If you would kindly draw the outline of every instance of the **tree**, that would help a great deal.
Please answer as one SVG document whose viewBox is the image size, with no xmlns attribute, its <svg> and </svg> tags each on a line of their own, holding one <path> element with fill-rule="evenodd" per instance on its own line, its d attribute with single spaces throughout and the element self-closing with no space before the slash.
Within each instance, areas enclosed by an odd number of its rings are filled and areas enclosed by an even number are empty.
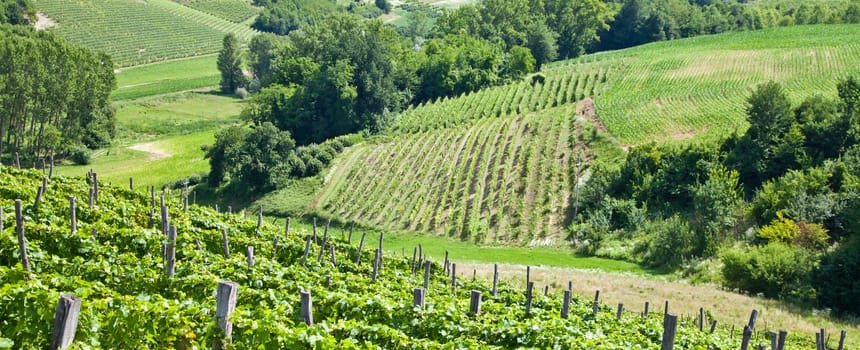
<svg viewBox="0 0 860 350">
<path fill-rule="evenodd" d="M 559 0 L 545 0 L 546 23 L 553 32 L 557 33 L 558 55 L 563 58 L 571 58 L 584 54 L 586 50 L 599 40 L 598 32 L 609 30 L 609 22 L 612 18 L 613 11 L 604 1 L 596 0 L 579 0 L 575 1 Z"/>
<path fill-rule="evenodd" d="M 375 5 L 385 13 L 387 14 L 391 12 L 392 7 L 389 1 L 387 0 L 375 0 Z"/>
<path fill-rule="evenodd" d="M 279 48 L 280 42 L 276 35 L 269 33 L 264 33 L 254 37 L 249 44 L 249 65 L 254 76 L 254 78 L 258 80 L 261 87 L 268 86 L 274 79 L 272 68 L 275 59 Z"/>
<path fill-rule="evenodd" d="M 534 72 L 536 60 L 528 49 L 520 46 L 514 46 L 509 50 L 505 70 L 506 76 L 511 79 L 518 79 L 525 75 Z"/>
<path fill-rule="evenodd" d="M 535 69 L 539 69 L 544 64 L 555 60 L 558 54 L 558 49 L 556 43 L 558 35 L 550 29 L 549 29 L 545 23 L 537 22 L 530 28 L 527 39 L 527 46 L 530 51 L 535 61 Z"/>
<path fill-rule="evenodd" d="M 37 15 L 36 8 L 31 0 L 0 0 L 0 25 L 5 23 L 15 25 L 28 25 L 32 22 L 34 22 Z"/>
<path fill-rule="evenodd" d="M 224 37 L 222 50 L 220 52 L 217 59 L 217 66 L 221 74 L 221 80 L 219 84 L 221 89 L 225 93 L 234 93 L 236 89 L 245 86 L 246 80 L 242 68 L 242 59 L 239 41 L 233 33 L 229 33 Z"/>
<path fill-rule="evenodd" d="M 215 143 L 207 152 L 205 157 L 209 159 L 210 167 L 210 172 L 207 180 L 210 187 L 217 188 L 227 177 L 234 166 L 235 156 L 243 143 L 247 134 L 247 129 L 243 127 L 233 126 L 222 130 L 215 135 Z"/>
</svg>

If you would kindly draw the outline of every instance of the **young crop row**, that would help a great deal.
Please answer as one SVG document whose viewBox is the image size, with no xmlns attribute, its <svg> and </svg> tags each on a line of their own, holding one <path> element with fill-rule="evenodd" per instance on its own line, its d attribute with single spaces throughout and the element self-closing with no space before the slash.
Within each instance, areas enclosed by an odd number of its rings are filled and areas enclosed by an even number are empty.
<svg viewBox="0 0 860 350">
<path fill-rule="evenodd" d="M 570 104 L 560 107 L 547 109 L 540 113 L 480 120 L 460 127 L 403 135 L 392 142 L 361 146 L 349 152 L 321 196 L 320 208 L 334 216 L 367 224 L 400 229 L 429 231 L 478 242 L 497 241 L 526 241 L 545 238 L 558 239 L 565 224 L 570 203 L 570 174 L 577 137 L 575 127 L 575 105 Z"/>
<path fill-rule="evenodd" d="M 181 4 L 211 15 L 236 23 L 241 23 L 256 15 L 258 12 L 257 8 L 253 7 L 249 1 L 245 0 L 195 0 L 187 2 L 183 1 Z"/>
<path fill-rule="evenodd" d="M 40 10 L 58 22 L 59 26 L 53 29 L 60 36 L 94 50 L 102 51 L 112 56 L 115 63 L 120 66 L 130 66 L 184 57 L 215 53 L 221 48 L 223 36 L 227 33 L 235 33 L 242 41 L 247 42 L 255 35 L 255 31 L 246 26 L 228 21 L 167 0 L 149 0 L 144 2 L 96 0 L 88 2 L 81 2 L 69 0 L 44 0 L 39 2 Z"/>
<path fill-rule="evenodd" d="M 422 104 L 405 111 L 395 127 L 397 131 L 405 133 L 420 132 L 436 129 L 456 126 L 476 119 L 507 116 L 513 114 L 524 114 L 574 103 L 587 97 L 598 95 L 603 91 L 601 84 L 607 81 L 609 75 L 614 74 L 609 67 L 599 64 L 573 64 L 554 68 L 532 78 L 508 85 L 489 88 L 451 98 L 444 97 L 436 101 Z M 539 77 L 544 77 L 542 81 Z"/>
<path fill-rule="evenodd" d="M 417 348 L 422 349 L 463 348 L 595 348 L 608 349 L 653 348 L 662 341 L 664 315 L 655 311 L 644 317 L 638 312 L 625 312 L 573 295 L 567 317 L 562 317 L 563 297 L 556 293 L 526 292 L 502 281 L 496 290 L 488 281 L 469 279 L 452 264 L 428 261 L 429 275 L 424 276 L 407 257 L 384 254 L 377 265 L 373 251 L 383 243 L 366 242 L 361 232 L 335 234 L 333 230 L 296 225 L 275 227 L 259 216 L 258 222 L 192 205 L 186 207 L 167 196 L 165 220 L 152 213 L 158 202 L 154 194 L 91 184 L 81 178 L 56 177 L 43 183 L 43 172 L 2 167 L 0 171 L 0 206 L 3 210 L 0 236 L 0 345 L 22 348 L 48 348 L 59 295 L 71 293 L 82 301 L 73 348 L 207 348 L 224 337 L 216 323 L 216 287 L 219 281 L 234 281 L 238 288 L 235 310 L 228 320 L 232 325 L 232 344 L 237 348 Z M 688 320 L 680 322 L 674 344 L 681 348 L 736 349 L 741 339 L 727 335 L 728 324 L 713 333 L 699 330 Z M 312 323 L 302 316 L 300 291 L 310 291 Z M 472 290 L 483 293 L 483 302 L 478 312 L 470 312 Z M 425 306 L 414 306 L 413 289 L 426 286 Z M 97 199 L 88 205 L 86 199 L 91 189 L 99 188 Z M 175 228 L 169 236 L 163 234 L 164 223 Z M 32 189 L 44 185 L 45 191 L 37 198 Z M 510 120 L 505 129 L 527 122 Z M 27 265 L 22 264 L 21 246 L 27 254 Z"/>
</svg>

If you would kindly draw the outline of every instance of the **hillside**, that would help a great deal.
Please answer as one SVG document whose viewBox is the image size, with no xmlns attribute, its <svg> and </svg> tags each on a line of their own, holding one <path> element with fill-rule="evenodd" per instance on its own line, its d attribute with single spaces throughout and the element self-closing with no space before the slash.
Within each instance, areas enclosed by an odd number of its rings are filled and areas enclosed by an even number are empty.
<svg viewBox="0 0 860 350">
<path fill-rule="evenodd" d="M 257 33 L 247 25 L 232 22 L 209 13 L 168 0 L 123 1 L 98 0 L 83 2 L 68 0 L 40 0 L 35 3 L 40 11 L 56 22 L 56 26 L 49 29 L 65 39 L 94 50 L 103 51 L 112 56 L 115 64 L 122 67 L 149 63 L 178 58 L 216 53 L 221 48 L 223 36 L 227 33 L 234 33 L 242 42 L 248 42 Z M 206 5 L 215 1 L 204 1 Z M 209 8 L 208 12 L 217 13 Z"/>
<path fill-rule="evenodd" d="M 286 233 L 283 226 L 244 220 L 240 216 L 191 205 L 187 209 L 170 193 L 165 207 L 173 235 L 163 236 L 164 223 L 155 212 L 156 196 L 144 190 L 133 191 L 107 186 L 92 186 L 82 178 L 54 177 L 38 201 L 32 189 L 43 185 L 41 171 L 0 168 L 0 203 L 4 212 L 0 243 L 0 346 L 46 348 L 50 340 L 56 303 L 62 293 L 72 293 L 82 300 L 75 339 L 76 346 L 98 348 L 165 347 L 206 348 L 221 335 L 215 324 L 217 282 L 234 281 L 239 294 L 231 317 L 233 344 L 239 348 L 449 348 L 453 345 L 475 348 L 547 347 L 623 349 L 633 346 L 652 348 L 661 342 L 663 314 L 655 311 L 643 318 L 637 310 L 617 314 L 614 305 L 601 305 L 595 310 L 589 297 L 572 296 L 569 319 L 560 318 L 562 295 L 533 292 L 534 299 L 528 302 L 524 292 L 502 281 L 495 297 L 487 280 L 468 279 L 460 269 L 453 285 L 440 261 L 433 261 L 428 281 L 412 271 L 412 262 L 406 257 L 386 254 L 377 267 L 372 252 L 378 244 L 355 244 L 362 232 L 336 234 L 318 231 L 321 241 L 312 238 L 310 227 L 296 223 Z M 679 323 L 675 343 L 681 348 L 737 348 L 741 338 L 728 335 L 728 324 L 718 327 L 716 333 L 700 331 L 687 320 Z M 300 311 L 302 290 L 310 291 L 313 326 L 306 325 Z M 470 289 L 483 292 L 483 302 L 477 316 L 468 313 Z M 413 307 L 413 288 L 428 283 L 426 307 Z M 788 344 L 809 346 L 808 336 L 791 333 Z M 16 236 L 24 239 L 27 258 L 25 267 Z M 94 187 L 98 189 L 98 198 L 88 205 L 87 196 Z M 74 216 L 70 212 L 70 195 L 78 198 Z M 753 343 L 766 342 L 766 332 L 753 337 Z M 76 217 L 74 231 L 70 217 Z"/>
<path fill-rule="evenodd" d="M 427 231 L 480 241 L 510 241 L 536 243 L 536 239 L 559 239 L 574 208 L 574 151 L 580 148 L 586 153 L 584 170 L 594 152 L 582 142 L 612 136 L 624 147 L 654 140 L 669 141 L 694 137 L 723 137 L 726 133 L 745 130 L 744 100 L 755 85 L 772 79 L 782 82 L 795 100 L 817 93 L 835 98 L 835 84 L 838 78 L 854 72 L 860 64 L 860 49 L 852 39 L 860 35 L 860 25 L 833 25 L 829 26 L 799 26 L 750 32 L 732 33 L 650 44 L 630 49 L 587 56 L 550 65 L 533 79 L 410 108 L 394 126 L 391 141 L 359 146 L 342 156 L 314 207 L 326 215 L 396 229 Z M 596 114 L 576 115 L 575 102 L 593 98 Z M 582 135 L 582 127 L 595 131 Z"/>
</svg>

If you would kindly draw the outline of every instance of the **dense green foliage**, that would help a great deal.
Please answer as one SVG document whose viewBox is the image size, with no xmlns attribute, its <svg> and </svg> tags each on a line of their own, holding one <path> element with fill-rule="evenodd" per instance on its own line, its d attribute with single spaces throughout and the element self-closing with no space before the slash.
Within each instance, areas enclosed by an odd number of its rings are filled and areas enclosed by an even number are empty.
<svg viewBox="0 0 860 350">
<path fill-rule="evenodd" d="M 381 130 L 392 113 L 399 111 L 409 99 L 409 91 L 416 67 L 407 64 L 414 55 L 393 30 L 376 21 L 364 21 L 350 15 L 334 14 L 317 25 L 290 34 L 289 40 L 276 48 L 275 67 L 271 70 L 272 76 L 266 76 L 264 71 L 254 73 L 260 82 L 271 82 L 251 102 L 246 114 L 248 118 L 258 123 L 268 121 L 284 130 L 289 130 L 299 144 L 324 141 L 329 138 L 366 129 L 373 131 Z M 262 56 L 268 62 L 272 62 L 270 45 L 251 54 L 255 59 L 251 66 L 259 69 Z"/>
<path fill-rule="evenodd" d="M 31 0 L 0 0 L 0 24 L 23 25 L 27 25 L 36 21 L 36 10 L 35 6 Z"/>
<path fill-rule="evenodd" d="M 55 28 L 50 29 L 62 38 L 96 51 L 102 51 L 110 55 L 114 63 L 120 66 L 129 66 L 156 62 L 171 59 L 217 53 L 221 47 L 222 39 L 226 33 L 234 33 L 242 43 L 247 43 L 257 33 L 246 25 L 231 22 L 170 0 L 125 1 L 97 0 L 82 2 L 74 0 L 39 0 L 39 10 L 60 24 Z"/>
<path fill-rule="evenodd" d="M 6 156 L 16 152 L 27 163 L 35 164 L 37 159 L 41 159 L 53 152 L 59 155 L 72 155 L 72 151 L 81 147 L 100 147 L 109 143 L 115 132 L 114 113 L 108 102 L 111 91 L 115 89 L 116 85 L 111 59 L 107 55 L 94 53 L 74 45 L 69 44 L 49 33 L 38 32 L 29 27 L 0 25 L 0 155 Z"/>
<path fill-rule="evenodd" d="M 360 265 L 355 264 L 359 231 L 353 234 L 352 242 L 331 230 L 321 244 L 311 244 L 308 260 L 302 265 L 305 240 L 310 238 L 309 228 L 295 223 L 289 233 L 265 222 L 259 230 L 255 222 L 192 205 L 185 212 L 178 201 L 167 198 L 171 224 L 177 228 L 177 241 L 168 241 L 159 228 L 160 218 L 149 224 L 150 194 L 103 186 L 94 207 L 77 206 L 78 231 L 68 229 L 69 195 L 84 199 L 90 186 L 81 178 L 55 177 L 37 206 L 31 189 L 41 185 L 41 172 L 17 171 L 4 167 L 0 172 L 0 206 L 9 214 L 13 197 L 22 199 L 28 253 L 33 271 L 25 271 L 20 264 L 13 215 L 4 215 L 0 240 L 0 330 L 4 343 L 23 348 L 45 348 L 49 342 L 57 300 L 62 293 L 72 293 L 83 300 L 74 346 L 92 348 L 191 347 L 208 348 L 219 336 L 215 321 L 215 283 L 230 279 L 239 285 L 237 308 L 231 319 L 233 344 L 238 348 L 407 348 L 438 349 L 466 346 L 477 348 L 553 347 L 619 349 L 634 347 L 652 348 L 661 342 L 662 316 L 655 312 L 645 319 L 637 313 L 625 313 L 617 321 L 614 308 L 603 304 L 595 314 L 590 298 L 573 297 L 569 319 L 560 319 L 561 295 L 536 293 L 529 316 L 524 312 L 525 293 L 502 282 L 497 296 L 491 296 L 489 282 L 458 278 L 453 290 L 440 265 L 433 263 L 426 308 L 412 307 L 412 288 L 422 286 L 423 276 L 411 274 L 408 258 L 385 254 L 378 278 L 370 279 L 374 245 L 365 244 Z M 736 349 L 740 340 L 730 338 L 723 327 L 713 335 L 679 323 L 676 346 L 686 348 Z M 299 290 L 311 290 L 315 325 L 307 327 L 299 318 Z M 176 245 L 176 272 L 173 278 L 166 277 L 160 250 L 165 243 Z M 480 316 L 468 315 L 469 290 L 481 290 L 484 294 Z M 221 230 L 227 231 L 231 257 L 223 257 Z M 255 257 L 253 267 L 248 267 L 245 251 L 253 245 Z M 330 247 L 335 253 L 336 263 L 329 257 Z"/>
<path fill-rule="evenodd" d="M 335 1 L 331 0 L 283 0 L 279 1 L 265 0 L 254 0 L 254 5 L 263 8 L 262 12 L 255 20 L 252 26 L 258 30 L 283 35 L 285 35 L 306 25 L 312 24 L 322 20 L 330 14 L 339 11 Z"/>
<path fill-rule="evenodd" d="M 334 138 L 320 145 L 313 144 L 296 148 L 289 132 L 280 130 L 268 121 L 249 129 L 239 126 L 228 127 L 215 135 L 216 142 L 207 152 L 211 168 L 208 179 L 209 187 L 216 188 L 225 181 L 240 184 L 254 192 L 269 191 L 280 187 L 291 178 L 315 176 L 328 165 L 338 153 L 355 142 L 355 137 L 342 137 Z"/>
</svg>

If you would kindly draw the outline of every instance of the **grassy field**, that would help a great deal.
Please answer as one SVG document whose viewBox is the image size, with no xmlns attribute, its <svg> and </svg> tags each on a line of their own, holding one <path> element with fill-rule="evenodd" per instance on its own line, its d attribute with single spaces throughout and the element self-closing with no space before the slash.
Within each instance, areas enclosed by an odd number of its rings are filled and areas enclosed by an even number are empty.
<svg viewBox="0 0 860 350">
<path fill-rule="evenodd" d="M 248 42 L 257 33 L 246 25 L 235 23 L 177 3 L 169 0 L 123 1 L 95 0 L 83 2 L 71 0 L 41 0 L 37 2 L 38 9 L 59 24 L 49 29 L 70 41 L 98 51 L 102 51 L 112 56 L 115 64 L 119 66 L 131 66 L 185 57 L 216 53 L 221 48 L 224 35 L 233 32 L 242 42 Z"/>
<path fill-rule="evenodd" d="M 159 186 L 174 180 L 208 172 L 209 165 L 200 146 L 214 143 L 214 133 L 222 127 L 239 122 L 238 115 L 243 105 L 242 100 L 205 92 L 188 92 L 117 103 L 117 127 L 119 135 L 115 146 L 95 151 L 91 164 L 84 166 L 60 166 L 57 172 L 62 175 L 82 175 L 91 169 L 97 172 L 103 181 L 127 184 L 129 177 L 133 177 L 137 186 Z"/>
<path fill-rule="evenodd" d="M 216 66 L 217 55 L 204 56 L 156 63 L 121 69 L 116 75 L 118 87 L 111 96 L 114 101 L 133 99 L 144 97 L 217 86 L 220 80 L 220 74 Z"/>
</svg>

